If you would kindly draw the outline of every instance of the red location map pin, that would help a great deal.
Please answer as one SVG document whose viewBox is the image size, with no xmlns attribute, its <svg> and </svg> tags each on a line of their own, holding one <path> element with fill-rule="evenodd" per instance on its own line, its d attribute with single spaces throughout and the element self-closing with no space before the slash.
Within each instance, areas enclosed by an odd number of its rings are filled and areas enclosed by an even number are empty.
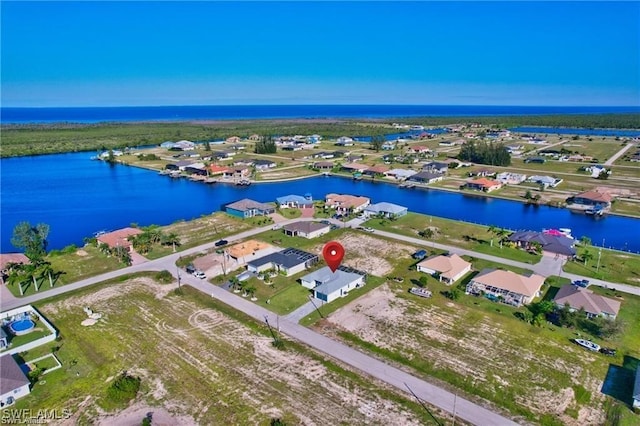
<svg viewBox="0 0 640 426">
<path fill-rule="evenodd" d="M 332 272 L 335 272 L 340 265 L 343 259 L 345 252 L 343 246 L 339 243 L 335 241 L 331 241 L 326 243 L 323 249 L 323 257 Z"/>
</svg>

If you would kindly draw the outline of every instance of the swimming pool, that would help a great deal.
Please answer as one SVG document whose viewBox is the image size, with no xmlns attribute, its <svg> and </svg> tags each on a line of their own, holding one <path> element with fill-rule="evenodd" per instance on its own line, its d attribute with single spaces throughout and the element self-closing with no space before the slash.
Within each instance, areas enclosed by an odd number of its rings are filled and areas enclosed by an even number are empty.
<svg viewBox="0 0 640 426">
<path fill-rule="evenodd" d="M 30 319 L 23 319 L 21 320 L 15 321 L 10 324 L 9 327 L 12 333 L 16 335 L 23 335 L 28 333 L 32 331 L 36 324 Z"/>
</svg>

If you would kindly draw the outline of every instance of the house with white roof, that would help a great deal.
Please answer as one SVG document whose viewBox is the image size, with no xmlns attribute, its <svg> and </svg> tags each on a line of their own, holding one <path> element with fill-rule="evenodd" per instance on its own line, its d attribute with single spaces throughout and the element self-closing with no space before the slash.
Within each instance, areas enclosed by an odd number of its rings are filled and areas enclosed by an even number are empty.
<svg viewBox="0 0 640 426">
<path fill-rule="evenodd" d="M 303 196 L 291 194 L 292 195 L 288 195 L 275 198 L 279 208 L 313 208 L 313 200 L 310 193 Z"/>
<path fill-rule="evenodd" d="M 340 297 L 346 296 L 348 292 L 365 284 L 365 276 L 347 268 L 340 267 L 333 273 L 327 265 L 325 267 L 306 275 L 301 278 L 301 284 L 306 288 L 312 289 L 315 298 L 322 300 L 328 303 Z"/>
<path fill-rule="evenodd" d="M 523 182 L 527 179 L 527 175 L 516 173 L 508 172 L 504 172 L 496 175 L 496 180 L 502 184 L 508 184 L 515 185 L 519 184 Z"/>
<path fill-rule="evenodd" d="M 404 169 L 393 169 L 384 173 L 385 177 L 390 178 L 401 181 L 403 181 L 416 174 L 417 172 L 412 170 Z"/>
<path fill-rule="evenodd" d="M 387 218 L 393 217 L 398 218 L 403 216 L 407 214 L 409 208 L 392 203 L 384 202 L 372 204 L 366 206 L 362 214 L 367 218 L 374 216 L 380 215 L 380 214 Z"/>
<path fill-rule="evenodd" d="M 423 272 L 437 277 L 440 281 L 450 285 L 458 280 L 471 271 L 472 265 L 471 263 L 466 261 L 456 254 L 452 254 L 446 255 L 433 256 L 420 262 L 416 265 L 419 272 Z"/>
<path fill-rule="evenodd" d="M 558 185 L 563 182 L 563 179 L 549 176 L 541 176 L 536 175 L 530 176 L 527 180 L 527 182 L 536 183 L 542 185 L 546 188 L 547 187 L 555 188 Z"/>
</svg>

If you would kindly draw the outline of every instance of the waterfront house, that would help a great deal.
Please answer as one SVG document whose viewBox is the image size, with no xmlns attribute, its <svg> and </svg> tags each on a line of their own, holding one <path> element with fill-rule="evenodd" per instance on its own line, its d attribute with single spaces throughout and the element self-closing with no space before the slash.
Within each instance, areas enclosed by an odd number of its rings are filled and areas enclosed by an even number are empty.
<svg viewBox="0 0 640 426">
<path fill-rule="evenodd" d="M 195 149 L 196 145 L 194 142 L 189 141 L 185 140 L 181 140 L 173 144 L 173 147 L 170 149 L 177 150 L 187 151 Z"/>
<path fill-rule="evenodd" d="M 591 319 L 600 316 L 609 319 L 614 320 L 618 315 L 621 305 L 620 301 L 609 298 L 593 293 L 592 291 L 582 287 L 571 285 L 565 285 L 559 289 L 553 300 L 557 307 L 561 309 L 568 305 L 570 311 L 578 311 L 583 308 L 587 317 Z"/>
<path fill-rule="evenodd" d="M 465 185 L 468 189 L 477 190 L 486 192 L 490 192 L 501 188 L 502 184 L 497 181 L 485 178 L 480 178 L 473 180 L 467 181 Z"/>
<path fill-rule="evenodd" d="M 549 176 L 541 176 L 536 175 L 530 176 L 527 180 L 528 182 L 535 183 L 541 185 L 545 188 L 549 187 L 554 188 L 558 185 L 563 182 L 563 179 Z"/>
<path fill-rule="evenodd" d="M 413 175 L 408 178 L 408 181 L 420 183 L 429 184 L 441 181 L 444 179 L 444 175 L 439 173 L 433 172 L 422 171 Z"/>
<path fill-rule="evenodd" d="M 353 138 L 345 136 L 343 136 L 338 138 L 336 144 L 334 145 L 341 146 L 352 146 L 354 145 L 354 141 Z"/>
<path fill-rule="evenodd" d="M 333 169 L 335 165 L 333 162 L 326 161 L 322 161 L 320 162 L 314 162 L 312 166 L 314 169 L 327 171 Z"/>
<path fill-rule="evenodd" d="M 258 170 L 266 170 L 277 167 L 276 166 L 276 162 L 271 160 L 259 159 L 254 159 L 253 162 L 254 167 Z"/>
<path fill-rule="evenodd" d="M 306 142 L 310 144 L 314 144 L 318 143 L 322 140 L 322 136 L 321 136 L 317 134 L 313 134 L 306 137 Z"/>
<path fill-rule="evenodd" d="M 240 159 L 233 162 L 232 165 L 235 166 L 249 166 L 249 167 L 254 165 L 254 159 L 244 158 L 245 159 Z"/>
<path fill-rule="evenodd" d="M 313 201 L 311 196 L 312 195 L 308 194 L 304 196 L 294 195 L 289 195 L 275 198 L 279 208 L 313 208 Z"/>
<path fill-rule="evenodd" d="M 128 227 L 100 235 L 97 238 L 97 242 L 108 245 L 112 249 L 119 247 L 124 247 L 129 251 L 133 251 L 132 244 L 129 240 L 130 237 L 141 234 L 144 232 L 137 228 Z"/>
<path fill-rule="evenodd" d="M 190 166 L 190 165 L 196 163 L 192 160 L 183 160 L 173 163 L 168 163 L 165 167 L 165 169 L 169 170 L 178 171 L 185 171 L 186 167 Z"/>
<path fill-rule="evenodd" d="M 231 136 L 225 140 L 225 143 L 230 144 L 238 144 L 241 140 L 241 138 L 237 136 Z"/>
<path fill-rule="evenodd" d="M 283 230 L 284 234 L 290 236 L 297 236 L 309 239 L 315 238 L 328 233 L 331 229 L 330 224 L 326 224 L 317 222 L 309 221 L 301 221 L 299 222 L 295 222 L 284 225 Z"/>
<path fill-rule="evenodd" d="M 383 165 L 377 165 L 368 168 L 362 172 L 363 174 L 371 176 L 375 176 L 384 175 L 389 169 L 389 168 Z"/>
<path fill-rule="evenodd" d="M 171 141 L 166 141 L 160 144 L 161 149 L 162 148 L 170 150 L 171 149 L 174 147 L 175 143 Z"/>
<path fill-rule="evenodd" d="M 365 171 L 365 170 L 369 168 L 369 166 L 362 164 L 357 164 L 349 163 L 351 164 L 346 164 L 342 165 L 342 170 L 348 172 L 354 173 L 355 172 L 361 173 Z"/>
<path fill-rule="evenodd" d="M 262 139 L 263 138 L 259 135 L 257 134 L 253 134 L 248 137 L 248 140 L 255 142 L 257 141 L 261 141 Z"/>
<path fill-rule="evenodd" d="M 416 174 L 416 171 L 404 169 L 393 169 L 384 173 L 385 177 L 394 179 L 396 180 L 403 181 Z"/>
<path fill-rule="evenodd" d="M 229 168 L 225 166 L 221 166 L 216 164 L 210 164 L 208 167 L 208 171 L 209 175 L 213 176 L 223 174 L 226 172 L 229 172 Z"/>
<path fill-rule="evenodd" d="M 396 148 L 397 142 L 395 141 L 386 141 L 381 145 L 381 149 L 384 150 L 392 150 Z"/>
<path fill-rule="evenodd" d="M 246 145 L 242 144 L 234 144 L 229 147 L 229 148 L 235 151 L 239 151 L 244 150 L 246 149 Z"/>
<path fill-rule="evenodd" d="M 472 264 L 466 261 L 456 254 L 451 254 L 447 255 L 443 255 L 433 256 L 418 263 L 417 266 L 417 270 L 437 277 L 440 281 L 450 285 L 458 280 L 471 271 Z"/>
<path fill-rule="evenodd" d="M 523 182 L 527 179 L 527 175 L 517 173 L 507 172 L 503 172 L 496 175 L 496 180 L 504 185 L 515 185 L 519 184 Z"/>
<path fill-rule="evenodd" d="M 360 154 L 350 154 L 346 156 L 344 160 L 349 163 L 354 163 L 360 161 L 364 159 L 364 156 Z"/>
<path fill-rule="evenodd" d="M 331 209 L 335 209 L 337 214 L 342 214 L 357 213 L 364 210 L 370 203 L 370 199 L 366 197 L 330 193 L 325 196 L 325 206 Z"/>
<path fill-rule="evenodd" d="M 265 216 L 275 212 L 275 208 L 271 204 L 262 203 L 249 199 L 244 199 L 225 205 L 224 208 L 225 212 L 233 216 L 243 218 L 247 218 L 257 216 Z"/>
<path fill-rule="evenodd" d="M 556 235 L 544 232 L 528 231 L 516 231 L 508 237 L 509 241 L 516 243 L 518 246 L 527 250 L 532 250 L 534 247 L 534 243 L 540 244 L 543 251 L 573 258 L 576 254 L 575 246 L 575 240 L 563 235 Z"/>
<path fill-rule="evenodd" d="M 545 279 L 544 277 L 533 273 L 529 275 L 521 275 L 511 271 L 496 269 L 485 269 L 469 281 L 466 287 L 466 293 L 477 295 L 483 294 L 493 300 L 500 300 L 508 304 L 519 306 L 532 302 L 535 297 L 540 295 L 541 288 Z"/>
<path fill-rule="evenodd" d="M 199 163 L 194 163 L 186 167 L 185 168 L 185 172 L 189 174 L 193 174 L 202 176 L 206 176 L 207 174 L 207 169 L 204 163 L 198 162 Z"/>
<path fill-rule="evenodd" d="M 223 178 L 242 179 L 246 179 L 251 175 L 251 171 L 249 167 L 245 166 L 233 166 L 223 173 Z"/>
<path fill-rule="evenodd" d="M 318 159 L 316 158 L 329 159 L 333 159 L 336 155 L 336 153 L 335 152 L 331 152 L 321 151 L 322 152 L 318 152 L 311 154 L 311 158 Z"/>
<path fill-rule="evenodd" d="M 14 404 L 17 399 L 26 396 L 30 393 L 30 382 L 26 375 L 11 354 L 7 354 L 0 357 L 0 407 L 5 408 Z"/>
<path fill-rule="evenodd" d="M 568 203 L 573 204 L 579 206 L 594 207 L 598 206 L 604 208 L 610 208 L 611 206 L 612 197 L 609 193 L 596 191 L 597 190 L 591 190 L 584 192 L 580 193 L 568 199 Z"/>
<path fill-rule="evenodd" d="M 322 268 L 306 275 L 301 278 L 301 284 L 306 288 L 313 289 L 314 297 L 328 303 L 340 297 L 344 297 L 353 289 L 363 286 L 365 277 L 364 275 L 357 273 L 348 268 L 340 267 L 333 273 L 328 266 Z"/>
<path fill-rule="evenodd" d="M 409 208 L 392 203 L 384 202 L 372 204 L 364 208 L 363 213 L 366 218 L 381 215 L 386 218 L 398 218 L 403 216 L 407 214 Z"/>
<path fill-rule="evenodd" d="M 447 163 L 441 162 L 431 162 L 426 164 L 422 167 L 422 171 L 431 172 L 435 173 L 446 174 L 448 170 L 449 166 Z"/>
<path fill-rule="evenodd" d="M 290 276 L 303 271 L 318 262 L 318 256 L 295 248 L 290 247 L 281 251 L 269 254 L 265 256 L 252 260 L 247 263 L 247 270 L 253 273 L 257 273 L 272 269 L 282 273 L 286 276 Z"/>
</svg>

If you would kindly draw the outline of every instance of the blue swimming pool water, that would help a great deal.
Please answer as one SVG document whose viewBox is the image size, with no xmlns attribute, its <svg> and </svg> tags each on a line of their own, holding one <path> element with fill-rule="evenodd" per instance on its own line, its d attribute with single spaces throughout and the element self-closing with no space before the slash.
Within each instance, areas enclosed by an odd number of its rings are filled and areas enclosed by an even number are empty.
<svg viewBox="0 0 640 426">
<path fill-rule="evenodd" d="M 24 319 L 12 322 L 9 327 L 16 335 L 25 334 L 30 331 L 35 327 L 35 323 L 29 319 Z"/>
</svg>

